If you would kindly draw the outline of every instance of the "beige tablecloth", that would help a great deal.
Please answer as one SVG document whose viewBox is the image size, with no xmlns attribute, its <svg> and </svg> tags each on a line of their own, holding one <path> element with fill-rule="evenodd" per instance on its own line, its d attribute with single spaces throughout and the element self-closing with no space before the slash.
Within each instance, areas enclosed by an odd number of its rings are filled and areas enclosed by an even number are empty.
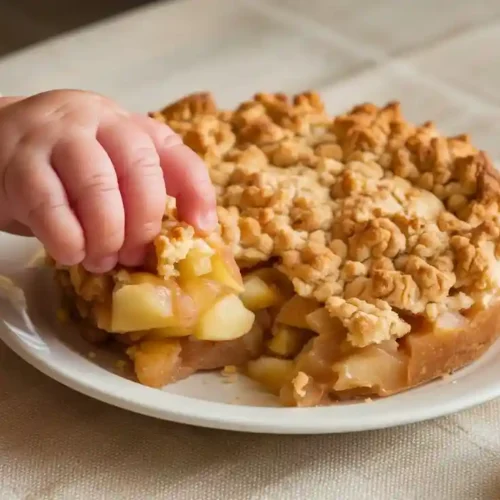
<svg viewBox="0 0 500 500">
<path fill-rule="evenodd" d="M 446 132 L 471 132 L 476 143 L 500 160 L 500 0 L 413 0 L 194 0 L 157 4 L 52 41 L 0 60 L 0 87 L 5 94 L 30 93 L 54 87 L 83 87 L 109 94 L 134 110 L 149 110 L 192 90 L 212 89 L 223 105 L 232 105 L 259 90 L 294 91 L 312 87 L 322 92 L 331 111 L 340 111 L 359 101 L 402 100 L 407 115 L 413 120 L 435 119 Z M 116 409 L 72 392 L 35 371 L 0 344 L 0 499 L 173 499 L 177 500 L 318 499 L 500 500 L 500 400 L 454 416 L 393 430 L 337 436 L 291 437 L 248 435 L 192 428 L 158 421 Z"/>
</svg>

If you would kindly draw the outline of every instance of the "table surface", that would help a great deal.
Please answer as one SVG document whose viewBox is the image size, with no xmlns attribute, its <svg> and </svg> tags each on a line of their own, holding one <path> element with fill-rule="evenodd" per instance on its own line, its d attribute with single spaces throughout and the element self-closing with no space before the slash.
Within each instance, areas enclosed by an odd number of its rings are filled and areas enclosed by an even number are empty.
<svg viewBox="0 0 500 500">
<path fill-rule="evenodd" d="M 399 99 L 409 119 L 420 121 L 432 119 L 448 133 L 468 132 L 494 158 L 500 158 L 500 58 L 500 2 L 456 0 L 336 0 L 187 0 L 170 3 L 160 2 L 0 59 L 0 90 L 5 94 L 28 94 L 52 88 L 86 88 L 109 95 L 135 111 L 151 110 L 190 91 L 211 89 L 221 104 L 230 106 L 260 90 L 293 92 L 311 88 L 320 90 L 332 112 L 342 111 L 361 101 L 382 102 Z M 150 419 L 102 404 L 64 388 L 23 363 L 0 342 L 0 499 L 135 499 L 218 500 L 358 499 L 500 500 L 500 400 L 453 416 L 397 429 L 367 433 L 310 437 L 247 435 L 193 428 Z"/>
</svg>

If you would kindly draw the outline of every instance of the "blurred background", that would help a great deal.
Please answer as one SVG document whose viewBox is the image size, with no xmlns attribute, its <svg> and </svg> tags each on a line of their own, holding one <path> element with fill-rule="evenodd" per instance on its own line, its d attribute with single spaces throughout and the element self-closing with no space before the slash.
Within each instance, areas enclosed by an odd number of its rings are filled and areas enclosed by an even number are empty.
<svg viewBox="0 0 500 500">
<path fill-rule="evenodd" d="M 79 2 L 74 2 L 62 0 L 0 0 L 0 56 L 38 42 L 66 31 L 72 30 L 99 20 L 147 3 L 152 0 L 107 0 Z"/>
<path fill-rule="evenodd" d="M 0 92 L 4 94 L 29 94 L 52 88 L 80 88 L 102 92 L 137 112 L 154 109 L 189 92 L 204 90 L 212 91 L 222 106 L 232 106 L 259 91 L 282 91 L 291 93 L 313 88 L 320 91 L 331 113 L 342 112 L 359 102 L 371 101 L 381 105 L 390 100 L 401 100 L 405 116 L 416 122 L 434 120 L 441 129 L 449 134 L 469 132 L 478 145 L 500 160 L 500 55 L 500 0 L 265 0 L 90 0 L 83 2 L 60 0 L 0 0 Z"/>
</svg>

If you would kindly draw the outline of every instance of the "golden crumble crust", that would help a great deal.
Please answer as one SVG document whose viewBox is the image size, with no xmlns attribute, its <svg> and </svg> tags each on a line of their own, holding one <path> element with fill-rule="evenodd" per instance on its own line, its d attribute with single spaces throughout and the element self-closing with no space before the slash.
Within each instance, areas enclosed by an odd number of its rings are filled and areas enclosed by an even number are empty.
<svg viewBox="0 0 500 500">
<path fill-rule="evenodd" d="M 495 294 L 500 286 L 500 263 L 499 177 L 487 156 L 472 145 L 468 136 L 442 137 L 431 121 L 417 127 L 403 118 L 399 104 L 394 101 L 383 107 L 363 103 L 342 116 L 329 117 L 317 93 L 308 92 L 289 98 L 283 94 L 258 94 L 232 111 L 219 110 L 210 94 L 194 94 L 151 116 L 168 124 L 206 161 L 217 192 L 221 236 L 235 254 L 240 267 L 249 267 L 271 260 L 291 280 L 298 295 L 325 303 L 330 315 L 339 319 L 347 329 L 351 344 L 359 347 L 403 336 L 410 331 L 407 316 L 422 315 L 432 321 L 442 312 L 466 310 Z M 160 237 L 163 272 L 168 274 L 171 264 L 184 250 L 182 233 L 178 240 L 170 236 Z"/>
<path fill-rule="evenodd" d="M 151 258 L 149 264 L 158 276 L 167 279 L 179 276 L 179 272 L 176 265 L 182 260 L 186 258 L 187 254 L 193 249 L 198 248 L 209 254 L 213 252 L 207 240 L 215 244 L 219 243 L 219 237 L 215 234 L 210 236 L 209 239 L 196 235 L 193 227 L 178 220 L 175 202 L 174 198 L 168 197 L 167 204 L 160 233 L 154 240 L 154 253 Z"/>
</svg>

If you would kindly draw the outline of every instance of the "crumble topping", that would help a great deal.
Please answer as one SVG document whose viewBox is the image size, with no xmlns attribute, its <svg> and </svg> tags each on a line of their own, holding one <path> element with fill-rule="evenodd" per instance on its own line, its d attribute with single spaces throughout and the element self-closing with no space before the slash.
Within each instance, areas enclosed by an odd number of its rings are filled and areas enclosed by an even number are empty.
<svg viewBox="0 0 500 500">
<path fill-rule="evenodd" d="M 305 397 L 306 393 L 306 387 L 309 382 L 310 377 L 306 373 L 299 371 L 292 381 L 293 390 L 298 397 L 301 398 Z"/>
<path fill-rule="evenodd" d="M 347 339 L 354 347 L 364 347 L 373 343 L 378 344 L 386 340 L 402 337 L 410 331 L 410 326 L 406 323 L 392 310 L 390 305 L 386 301 L 374 299 L 372 303 L 357 298 L 353 298 L 346 300 L 339 297 L 330 297 L 326 303 L 326 309 L 333 317 L 337 317 L 348 330 Z"/>
<path fill-rule="evenodd" d="M 484 304 L 500 287 L 500 254 L 499 177 L 485 154 L 472 146 L 468 136 L 442 137 L 431 121 L 417 127 L 403 119 L 398 102 L 381 107 L 365 103 L 343 115 L 329 118 L 318 95 L 309 91 L 291 99 L 282 94 L 259 94 L 233 111 L 219 110 L 210 94 L 194 94 L 151 116 L 170 125 L 209 165 L 211 178 L 216 187 L 221 237 L 234 253 L 240 267 L 249 267 L 271 260 L 291 281 L 298 295 L 325 303 L 330 316 L 339 319 L 348 331 L 348 339 L 353 346 L 361 347 L 404 336 L 411 329 L 405 318 L 420 314 L 433 322 L 442 313 L 467 310 L 475 304 Z M 175 272 L 173 265 L 185 256 L 196 239 L 188 227 L 166 225 L 156 244 L 159 273 L 166 276 Z"/>
<path fill-rule="evenodd" d="M 175 203 L 175 199 L 169 197 L 162 225 L 161 231 L 154 241 L 155 253 L 152 265 L 158 275 L 164 278 L 179 277 L 179 272 L 176 266 L 181 260 L 185 259 L 188 253 L 193 249 L 198 249 L 209 255 L 215 253 L 206 240 L 196 235 L 193 227 L 178 221 Z"/>
</svg>

